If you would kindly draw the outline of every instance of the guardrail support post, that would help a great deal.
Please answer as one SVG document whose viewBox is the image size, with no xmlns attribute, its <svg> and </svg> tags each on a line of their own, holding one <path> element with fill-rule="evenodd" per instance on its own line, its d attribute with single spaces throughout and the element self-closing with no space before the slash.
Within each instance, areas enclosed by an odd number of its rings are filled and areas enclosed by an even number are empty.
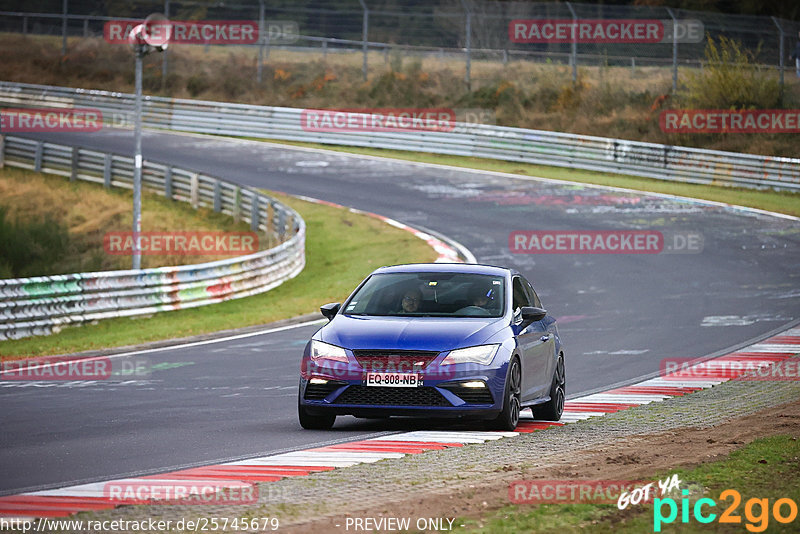
<svg viewBox="0 0 800 534">
<path fill-rule="evenodd" d="M 167 166 L 165 170 L 165 197 L 170 200 L 173 200 L 173 182 L 172 167 Z"/>
<path fill-rule="evenodd" d="M 73 146 L 71 156 L 71 168 L 70 181 L 73 182 L 77 180 L 78 173 L 79 159 L 80 148 L 76 146 Z"/>
<path fill-rule="evenodd" d="M 219 180 L 215 180 L 214 192 L 213 209 L 216 213 L 221 211 L 221 183 Z"/>
<path fill-rule="evenodd" d="M 234 191 L 233 200 L 232 215 L 235 222 L 239 222 L 241 217 L 241 208 L 240 204 L 241 200 L 241 189 L 237 186 Z"/>
<path fill-rule="evenodd" d="M 3 135 L 0 135 L 0 169 L 4 168 L 5 148 L 5 139 Z"/>
<path fill-rule="evenodd" d="M 197 209 L 199 200 L 199 179 L 198 174 L 192 174 L 190 180 L 190 198 L 191 204 L 193 208 Z"/>
<path fill-rule="evenodd" d="M 259 224 L 259 198 L 258 194 L 254 193 L 251 199 L 250 227 L 252 232 L 257 232 Z"/>
<path fill-rule="evenodd" d="M 43 152 L 43 148 L 44 142 L 42 141 L 38 141 L 36 147 L 35 151 L 34 164 L 34 172 L 40 172 L 42 168 Z"/>
<path fill-rule="evenodd" d="M 110 189 L 112 185 L 112 155 L 107 152 L 104 156 L 104 169 L 103 173 L 104 181 L 104 188 Z"/>
<path fill-rule="evenodd" d="M 23 35 L 27 35 L 28 31 L 28 18 L 29 17 L 25 16 L 23 18 L 23 30 L 22 28 Z"/>
<path fill-rule="evenodd" d="M 83 37 L 86 38 L 88 37 L 88 23 L 89 19 L 87 18 L 86 17 L 83 21 Z"/>
<path fill-rule="evenodd" d="M 572 82 L 576 84 L 577 78 L 577 35 L 576 37 L 577 29 L 577 15 L 570 2 L 565 2 L 572 15 L 573 23 L 572 33 L 573 37 L 571 45 L 571 50 L 570 59 L 572 75 Z"/>
<path fill-rule="evenodd" d="M 283 209 L 278 209 L 278 223 L 279 237 L 281 242 L 285 241 L 286 229 L 286 215 Z"/>
</svg>

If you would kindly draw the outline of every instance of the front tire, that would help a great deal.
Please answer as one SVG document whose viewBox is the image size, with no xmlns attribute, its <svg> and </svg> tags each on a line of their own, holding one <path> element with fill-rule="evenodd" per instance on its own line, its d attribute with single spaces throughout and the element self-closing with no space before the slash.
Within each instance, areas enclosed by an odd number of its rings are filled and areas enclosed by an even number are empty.
<svg viewBox="0 0 800 534">
<path fill-rule="evenodd" d="M 533 407 L 534 418 L 549 421 L 559 421 L 563 413 L 565 398 L 565 370 L 563 354 L 559 354 L 557 363 L 550 389 L 550 400 L 542 405 Z"/>
<path fill-rule="evenodd" d="M 512 431 L 517 427 L 519 421 L 521 406 L 521 367 L 518 359 L 514 357 L 509 365 L 508 377 L 506 384 L 504 402 L 502 411 L 497 418 L 490 422 L 490 427 L 497 430 Z"/>
<path fill-rule="evenodd" d="M 298 417 L 302 428 L 313 430 L 328 430 L 332 428 L 335 422 L 336 416 L 335 414 L 321 415 L 313 415 L 308 413 L 305 407 L 301 405 L 298 400 Z"/>
</svg>

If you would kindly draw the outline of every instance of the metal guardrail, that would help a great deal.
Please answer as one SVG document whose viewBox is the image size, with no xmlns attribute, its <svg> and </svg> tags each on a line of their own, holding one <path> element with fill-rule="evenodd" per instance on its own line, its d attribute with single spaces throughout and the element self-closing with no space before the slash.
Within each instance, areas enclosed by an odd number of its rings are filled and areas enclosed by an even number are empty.
<svg viewBox="0 0 800 534">
<path fill-rule="evenodd" d="M 305 266 L 305 223 L 295 211 L 272 198 L 245 187 L 241 187 L 207 175 L 145 160 L 142 175 L 143 189 L 160 193 L 168 198 L 210 208 L 250 223 L 251 229 L 278 245 L 250 255 L 193 265 L 9 279 L 0 279 L 0 340 L 53 333 L 62 325 L 77 324 L 105 318 L 131 316 L 201 306 L 264 292 L 299 274 Z M 132 188 L 134 158 L 16 137 L 0 136 L 0 164 L 50 173 L 113 187 Z"/>
<path fill-rule="evenodd" d="M 144 127 L 179 131 L 415 151 L 486 158 L 640 176 L 671 181 L 756 188 L 770 188 L 800 191 L 800 158 L 762 156 L 546 131 L 486 125 L 457 124 L 453 131 L 394 130 L 390 131 L 339 131 L 331 132 L 309 131 L 302 127 L 302 109 L 251 105 L 147 96 L 144 101 Z M 128 119 L 133 108 L 133 95 L 105 91 L 0 82 L 0 107 L 90 107 L 100 109 L 108 126 L 132 124 Z"/>
</svg>

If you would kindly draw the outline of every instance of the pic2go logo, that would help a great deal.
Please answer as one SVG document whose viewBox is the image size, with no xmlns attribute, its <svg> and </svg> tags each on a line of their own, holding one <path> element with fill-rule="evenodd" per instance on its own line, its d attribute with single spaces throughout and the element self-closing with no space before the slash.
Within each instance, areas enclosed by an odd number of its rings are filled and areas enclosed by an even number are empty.
<svg viewBox="0 0 800 534">
<path fill-rule="evenodd" d="M 766 530 L 769 524 L 770 511 L 775 520 L 783 524 L 791 523 L 797 518 L 798 512 L 797 504 L 790 498 L 778 498 L 773 504 L 770 510 L 769 499 L 765 498 L 751 498 L 745 503 L 744 514 L 747 521 L 745 528 L 750 532 L 762 532 Z M 717 506 L 716 502 L 709 498 L 701 498 L 691 505 L 687 496 L 690 492 L 684 489 L 680 507 L 681 523 L 687 524 L 690 520 L 690 508 L 695 520 L 700 523 L 707 524 L 716 520 L 717 514 L 708 510 Z M 654 502 L 653 515 L 653 524 L 654 532 L 662 532 L 662 524 L 670 524 L 676 521 L 679 510 L 678 505 L 673 498 L 655 498 Z M 721 493 L 719 499 L 723 501 L 732 500 L 730 504 L 719 517 L 718 522 L 722 524 L 742 524 L 742 517 L 735 513 L 742 501 L 741 494 L 737 490 L 727 489 Z M 669 511 L 665 517 L 665 506 Z"/>
</svg>

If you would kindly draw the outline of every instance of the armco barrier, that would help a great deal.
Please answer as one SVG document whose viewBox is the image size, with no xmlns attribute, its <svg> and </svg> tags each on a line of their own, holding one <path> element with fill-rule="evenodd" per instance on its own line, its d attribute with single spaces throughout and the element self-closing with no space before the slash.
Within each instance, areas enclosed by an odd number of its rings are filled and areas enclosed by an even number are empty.
<svg viewBox="0 0 800 534">
<path fill-rule="evenodd" d="M 414 131 L 406 130 L 371 132 L 321 132 L 303 130 L 301 122 L 301 109 L 250 105 L 155 97 L 145 97 L 143 123 L 147 127 L 178 131 L 277 139 L 470 156 L 641 176 L 680 182 L 760 188 L 770 188 L 800 191 L 800 159 L 742 154 L 536 130 L 485 125 L 458 124 L 452 132 Z M 133 108 L 133 95 L 103 91 L 0 82 L 0 107 L 88 107 L 101 109 L 107 126 L 131 124 L 130 115 Z"/>
<path fill-rule="evenodd" d="M 133 270 L 84 273 L 14 279 L 0 279 L 0 340 L 47 334 L 60 325 L 75 324 L 106 318 L 138 315 L 200 306 L 264 292 L 299 274 L 305 265 L 305 223 L 294 210 L 263 194 L 210 176 L 145 160 L 142 175 L 142 189 L 158 192 L 169 198 L 213 209 L 250 223 L 250 229 L 277 246 L 253 254 L 201 264 Z M 133 188 L 133 158 L 16 137 L 0 136 L 0 164 L 35 170 L 116 187 Z"/>
</svg>

